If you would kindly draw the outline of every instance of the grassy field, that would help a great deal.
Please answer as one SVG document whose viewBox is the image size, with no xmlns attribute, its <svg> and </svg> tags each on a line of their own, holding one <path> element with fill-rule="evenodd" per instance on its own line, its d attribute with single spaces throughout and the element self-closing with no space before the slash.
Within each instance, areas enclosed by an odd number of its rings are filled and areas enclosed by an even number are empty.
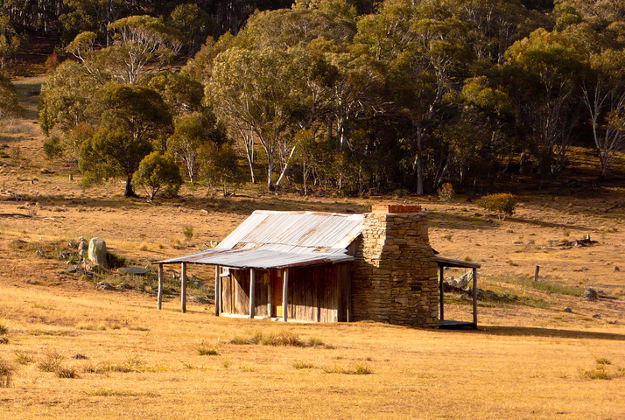
<svg viewBox="0 0 625 420">
<path fill-rule="evenodd" d="M 300 417 L 535 418 L 625 418 L 625 260 L 623 256 L 625 205 L 625 187 L 609 186 L 588 190 L 573 186 L 558 194 L 545 191 L 519 192 L 520 205 L 514 216 L 501 221 L 462 196 L 446 204 L 431 198 L 398 197 L 338 198 L 305 198 L 289 194 L 273 195 L 248 187 L 228 199 L 209 193 L 205 187 L 183 188 L 180 198 L 152 204 L 140 199 L 122 199 L 123 186 L 117 181 L 84 191 L 73 163 L 46 160 L 41 151 L 42 138 L 36 120 L 37 95 L 29 95 L 43 78 L 16 79 L 25 110 L 24 117 L 3 126 L 0 135 L 0 386 L 0 414 L 0 418 L 106 418 L 243 417 L 273 418 L 288 415 Z M 421 204 L 429 213 L 431 245 L 444 256 L 481 262 L 479 285 L 503 298 L 479 301 L 480 329 L 472 332 L 424 330 L 373 323 L 333 324 L 284 324 L 260 320 L 217 318 L 210 304 L 190 303 L 186 314 L 181 314 L 175 290 L 166 296 L 163 311 L 156 311 L 153 275 L 138 280 L 110 273 L 91 279 L 75 274 L 60 274 L 72 257 L 68 242 L 82 236 L 104 238 L 112 252 L 134 264 L 149 267 L 150 260 L 203 250 L 226 235 L 255 209 L 367 212 L 372 203 L 405 201 Z M 191 267 L 192 296 L 211 296 L 212 271 Z M 469 320 L 471 307 L 460 296 L 447 296 L 446 317 Z M 581 238 L 588 234 L 599 243 L 591 247 L 557 247 L 557 241 Z M 580 295 L 590 286 L 609 296 L 590 303 Z M 125 288 L 113 291 L 97 291 L 93 284 L 102 279 Z M 534 266 L 540 265 L 541 282 L 533 283 Z M 177 288 L 169 271 L 167 287 Z"/>
</svg>

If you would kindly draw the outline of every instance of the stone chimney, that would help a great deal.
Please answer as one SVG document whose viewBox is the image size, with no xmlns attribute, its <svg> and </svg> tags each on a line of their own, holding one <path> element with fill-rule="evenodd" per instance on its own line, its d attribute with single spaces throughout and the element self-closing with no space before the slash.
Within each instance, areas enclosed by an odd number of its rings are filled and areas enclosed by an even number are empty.
<svg viewBox="0 0 625 420">
<path fill-rule="evenodd" d="M 433 259 L 434 255 L 429 243 L 426 218 L 419 205 L 373 205 L 372 212 L 365 215 L 362 237 L 355 254 L 354 271 L 352 286 L 352 307 L 354 320 L 371 320 L 406 325 L 426 327 L 438 327 L 438 300 L 437 265 Z"/>
</svg>

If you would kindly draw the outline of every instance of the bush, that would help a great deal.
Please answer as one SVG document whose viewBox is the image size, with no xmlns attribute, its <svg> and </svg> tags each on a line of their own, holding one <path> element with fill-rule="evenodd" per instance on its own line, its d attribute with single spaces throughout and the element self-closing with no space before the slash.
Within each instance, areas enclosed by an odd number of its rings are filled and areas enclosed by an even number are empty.
<svg viewBox="0 0 625 420">
<path fill-rule="evenodd" d="M 0 388 L 5 387 L 9 387 L 11 382 L 11 378 L 14 370 L 13 366 L 4 360 L 0 359 Z"/>
<path fill-rule="evenodd" d="M 72 368 L 66 367 L 59 367 L 56 371 L 55 369 L 55 374 L 60 378 L 68 378 L 72 379 L 78 377 L 78 375 L 75 368 L 71 367 Z"/>
<path fill-rule="evenodd" d="M 63 151 L 63 146 L 60 140 L 57 136 L 52 136 L 44 141 L 43 145 L 43 149 L 44 153 L 48 159 L 53 159 L 60 156 Z"/>
<path fill-rule="evenodd" d="M 216 346 L 211 346 L 203 342 L 200 343 L 200 344 L 196 346 L 197 353 L 202 356 L 206 355 L 213 356 L 219 355 L 219 352 Z"/>
<path fill-rule="evenodd" d="M 157 151 L 149 154 L 141 161 L 138 168 L 133 177 L 133 183 L 137 185 L 143 185 L 150 196 L 150 200 L 153 200 L 156 194 L 163 189 L 167 190 L 168 195 L 176 195 L 182 183 L 182 179 L 179 168 L 173 158 L 169 153 L 162 154 Z"/>
<path fill-rule="evenodd" d="M 63 359 L 62 355 L 54 351 L 50 351 L 46 353 L 46 354 L 43 360 L 38 364 L 38 368 L 42 371 L 47 372 L 55 372 L 61 368 L 61 363 Z"/>
<path fill-rule="evenodd" d="M 449 202 L 450 201 L 454 198 L 455 194 L 452 184 L 448 182 L 449 183 L 444 183 L 437 191 L 440 202 L 441 201 Z"/>
<path fill-rule="evenodd" d="M 497 212 L 500 219 L 505 218 L 506 214 L 509 216 L 513 214 L 516 206 L 516 201 L 515 197 L 511 194 L 507 193 L 499 193 L 497 194 L 492 194 L 481 197 L 479 201 L 479 205 L 489 211 Z"/>
</svg>

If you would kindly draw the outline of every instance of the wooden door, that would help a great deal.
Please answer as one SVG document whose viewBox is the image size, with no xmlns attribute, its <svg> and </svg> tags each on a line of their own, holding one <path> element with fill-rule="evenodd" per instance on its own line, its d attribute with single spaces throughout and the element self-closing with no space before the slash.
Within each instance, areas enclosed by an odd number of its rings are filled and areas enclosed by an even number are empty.
<svg viewBox="0 0 625 420">
<path fill-rule="evenodd" d="M 283 284 L 280 270 L 271 270 L 272 292 L 272 298 L 273 312 L 272 316 L 279 317 L 283 317 L 283 304 L 282 300 L 283 288 Z"/>
</svg>

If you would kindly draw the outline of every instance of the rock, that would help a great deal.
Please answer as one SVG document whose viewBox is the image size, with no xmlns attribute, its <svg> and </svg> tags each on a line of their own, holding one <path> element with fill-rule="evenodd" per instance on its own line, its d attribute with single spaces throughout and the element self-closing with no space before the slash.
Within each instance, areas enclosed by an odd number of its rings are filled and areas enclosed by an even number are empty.
<svg viewBox="0 0 625 420">
<path fill-rule="evenodd" d="M 46 168 L 42 168 L 40 171 L 41 174 L 54 174 L 54 171 L 50 170 Z"/>
<path fill-rule="evenodd" d="M 201 214 L 206 215 L 210 212 L 207 211 L 209 210 L 203 209 L 200 211 Z"/>
<path fill-rule="evenodd" d="M 78 267 L 76 266 L 73 267 L 65 270 L 59 271 L 59 274 L 69 274 L 76 273 L 78 269 Z"/>
<path fill-rule="evenodd" d="M 596 301 L 598 297 L 597 291 L 596 290 L 592 288 L 588 288 L 584 293 L 584 298 L 589 301 Z"/>
<path fill-rule="evenodd" d="M 105 241 L 96 237 L 91 239 L 89 243 L 88 252 L 88 259 L 93 263 L 102 267 L 108 267 L 107 256 L 107 250 Z"/>
<path fill-rule="evenodd" d="M 115 288 L 107 282 L 102 281 L 98 283 L 97 282 L 96 289 L 101 290 L 115 290 Z"/>
<path fill-rule="evenodd" d="M 79 257 L 83 260 L 88 251 L 88 245 L 86 241 L 82 238 L 79 239 L 78 248 L 77 246 Z"/>
<path fill-rule="evenodd" d="M 614 272 L 616 272 L 620 271 L 620 267 L 618 266 L 614 266 L 614 269 L 613 267 Z"/>
<path fill-rule="evenodd" d="M 197 303 L 204 304 L 208 304 L 212 302 L 206 297 L 204 296 L 192 296 L 190 299 L 190 301 Z"/>
<path fill-rule="evenodd" d="M 73 359 L 81 360 L 85 360 L 89 358 L 88 357 L 82 354 L 78 353 L 72 356 Z"/>
<path fill-rule="evenodd" d="M 458 286 L 462 289 L 466 289 L 469 284 L 473 279 L 472 274 L 472 272 L 468 272 L 464 274 L 463 274 L 458 281 Z"/>
<path fill-rule="evenodd" d="M 591 316 L 594 318 L 601 318 L 601 314 L 600 313 L 596 313 Z"/>
<path fill-rule="evenodd" d="M 563 312 L 572 313 L 572 309 L 570 307 L 566 306 L 565 308 L 564 306 Z"/>
<path fill-rule="evenodd" d="M 139 267 L 123 267 L 118 269 L 118 271 L 120 274 L 141 275 L 145 275 L 147 272 L 147 270 L 143 268 Z"/>
</svg>

